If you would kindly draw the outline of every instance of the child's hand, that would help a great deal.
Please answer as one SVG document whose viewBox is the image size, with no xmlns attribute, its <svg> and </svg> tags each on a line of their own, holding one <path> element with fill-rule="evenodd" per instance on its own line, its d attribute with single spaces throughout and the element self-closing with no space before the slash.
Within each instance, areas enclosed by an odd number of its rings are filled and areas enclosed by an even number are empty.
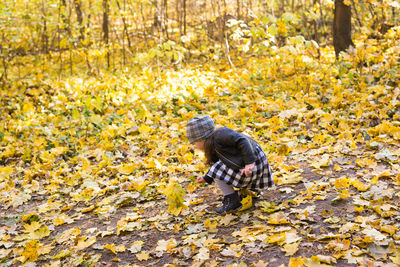
<svg viewBox="0 0 400 267">
<path fill-rule="evenodd" d="M 199 177 L 195 180 L 199 183 L 205 183 L 205 181 L 203 177 Z"/>
<path fill-rule="evenodd" d="M 247 176 L 249 176 L 252 172 L 255 166 L 255 163 L 252 163 L 244 166 L 246 167 L 243 170 L 242 168 L 241 175 L 243 175 L 243 173 Z"/>
</svg>

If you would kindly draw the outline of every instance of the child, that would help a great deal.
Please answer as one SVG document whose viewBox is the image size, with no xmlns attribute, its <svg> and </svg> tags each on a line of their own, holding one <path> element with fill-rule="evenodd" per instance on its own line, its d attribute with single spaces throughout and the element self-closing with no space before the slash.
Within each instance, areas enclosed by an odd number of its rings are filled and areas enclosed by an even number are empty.
<svg viewBox="0 0 400 267">
<path fill-rule="evenodd" d="M 259 144 L 251 138 L 226 127 L 215 129 L 214 123 L 209 115 L 191 118 L 186 126 L 187 136 L 190 143 L 194 144 L 195 148 L 204 151 L 207 162 L 211 167 L 205 176 L 197 178 L 197 182 L 202 183 L 206 182 L 211 184 L 214 180 L 224 195 L 223 206 L 216 211 L 219 214 L 240 209 L 242 206 L 239 194 L 233 187 L 242 188 L 247 188 L 254 191 L 258 191 L 257 188 L 269 187 L 274 185 L 269 165 L 265 154 Z"/>
</svg>

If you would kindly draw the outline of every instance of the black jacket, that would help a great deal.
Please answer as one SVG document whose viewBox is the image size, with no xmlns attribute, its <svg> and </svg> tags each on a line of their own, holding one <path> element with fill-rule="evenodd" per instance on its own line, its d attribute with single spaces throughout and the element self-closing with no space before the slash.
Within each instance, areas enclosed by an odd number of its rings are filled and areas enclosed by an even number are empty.
<svg viewBox="0 0 400 267">
<path fill-rule="evenodd" d="M 256 157 L 255 148 L 257 145 L 256 141 L 247 136 L 237 132 L 227 127 L 224 127 L 217 130 L 214 134 L 214 142 L 216 153 L 221 161 L 229 167 L 237 171 L 245 167 L 245 165 L 250 164 L 256 161 Z"/>
</svg>

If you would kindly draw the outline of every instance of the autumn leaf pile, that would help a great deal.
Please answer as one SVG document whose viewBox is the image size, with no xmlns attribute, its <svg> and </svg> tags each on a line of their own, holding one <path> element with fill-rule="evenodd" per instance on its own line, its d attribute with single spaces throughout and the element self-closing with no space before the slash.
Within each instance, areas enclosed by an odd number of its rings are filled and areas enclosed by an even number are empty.
<svg viewBox="0 0 400 267">
<path fill-rule="evenodd" d="M 400 116 L 400 30 L 397 26 L 379 40 L 359 36 L 356 50 L 336 61 L 331 47 L 317 49 L 302 38 L 290 38 L 285 47 L 271 47 L 260 57 L 234 58 L 235 68 L 223 63 L 195 64 L 176 69 L 154 69 L 146 67 L 127 73 L 59 77 L 48 65 L 46 75 L 33 73 L 32 66 L 14 69 L 15 76 L 22 77 L 1 90 L 0 117 L 0 201 L 1 205 L 0 238 L 0 261 L 2 265 L 81 266 L 106 264 L 124 266 L 171 266 L 200 265 L 204 263 L 208 266 L 329 266 L 342 265 L 395 266 L 400 264 L 399 162 Z M 267 152 L 277 186 L 264 192 L 251 208 L 238 213 L 218 216 L 212 212 L 220 201 L 220 194 L 215 186 L 196 185 L 195 179 L 206 170 L 201 153 L 194 151 L 185 138 L 185 125 L 188 119 L 197 114 L 210 114 L 217 124 L 227 126 L 253 136 Z"/>
</svg>

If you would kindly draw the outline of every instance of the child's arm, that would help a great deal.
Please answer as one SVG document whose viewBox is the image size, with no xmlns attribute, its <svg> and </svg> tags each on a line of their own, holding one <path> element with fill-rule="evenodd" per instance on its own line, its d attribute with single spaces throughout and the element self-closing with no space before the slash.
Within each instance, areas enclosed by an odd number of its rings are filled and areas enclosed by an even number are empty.
<svg viewBox="0 0 400 267">
<path fill-rule="evenodd" d="M 197 178 L 196 181 L 196 182 L 201 183 L 205 183 L 206 182 L 203 177 L 201 177 L 201 176 Z"/>
<path fill-rule="evenodd" d="M 255 166 L 255 163 L 253 163 L 245 165 L 245 167 L 246 168 L 242 169 L 241 174 L 242 176 L 244 172 L 246 176 L 249 176 L 253 170 Z"/>
</svg>

